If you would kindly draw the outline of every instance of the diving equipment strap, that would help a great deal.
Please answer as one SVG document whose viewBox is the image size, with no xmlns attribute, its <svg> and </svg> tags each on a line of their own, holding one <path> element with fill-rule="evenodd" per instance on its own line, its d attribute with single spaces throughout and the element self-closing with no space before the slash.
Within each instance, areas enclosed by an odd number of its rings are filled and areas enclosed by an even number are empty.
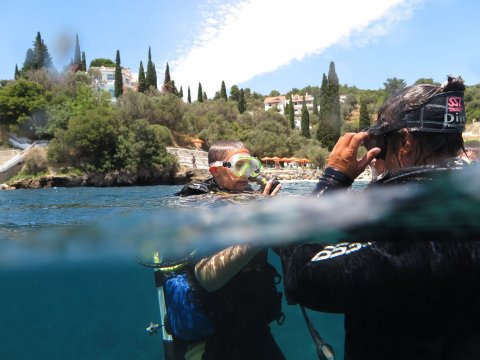
<svg viewBox="0 0 480 360">
<path fill-rule="evenodd" d="M 334 350 L 330 345 L 326 343 L 315 328 L 313 324 L 310 320 L 305 309 L 302 305 L 299 305 L 303 316 L 307 324 L 310 333 L 315 344 L 317 355 L 320 360 L 335 360 L 335 354 Z"/>
<path fill-rule="evenodd" d="M 315 344 L 317 355 L 320 360 L 335 360 L 335 353 L 333 348 L 327 343 L 323 339 L 315 328 L 313 324 L 310 320 L 304 306 L 299 305 L 300 308 L 308 329 Z M 280 257 L 284 281 L 285 285 L 285 281 L 287 269 L 289 263 L 293 252 L 291 247 L 283 246 L 279 246 L 278 252 Z M 295 303 L 289 299 L 287 295 L 286 291 L 285 291 L 286 300 L 288 304 L 292 305 Z"/>
</svg>

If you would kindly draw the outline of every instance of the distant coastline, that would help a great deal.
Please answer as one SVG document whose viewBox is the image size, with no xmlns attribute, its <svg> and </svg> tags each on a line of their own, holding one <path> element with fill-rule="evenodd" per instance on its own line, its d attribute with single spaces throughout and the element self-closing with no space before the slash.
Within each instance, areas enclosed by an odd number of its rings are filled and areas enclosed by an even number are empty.
<svg viewBox="0 0 480 360">
<path fill-rule="evenodd" d="M 16 180 L 5 184 L 0 184 L 0 190 L 33 189 L 60 187 L 112 187 L 135 186 L 168 185 L 182 185 L 191 181 L 203 181 L 210 177 L 209 171 L 205 169 L 195 169 L 191 167 L 181 166 L 178 171 L 172 174 L 168 173 L 149 171 L 139 173 L 133 172 L 119 172 L 117 171 L 103 174 L 99 173 L 85 173 L 81 175 L 59 174 L 54 173 L 40 176 Z M 319 169 L 312 169 L 304 167 L 298 167 L 290 169 L 280 169 L 264 168 L 262 173 L 268 178 L 274 177 L 283 182 L 316 182 L 321 176 L 323 171 Z M 358 179 L 367 181 L 371 181 L 371 172 L 369 166 L 360 176 Z"/>
</svg>

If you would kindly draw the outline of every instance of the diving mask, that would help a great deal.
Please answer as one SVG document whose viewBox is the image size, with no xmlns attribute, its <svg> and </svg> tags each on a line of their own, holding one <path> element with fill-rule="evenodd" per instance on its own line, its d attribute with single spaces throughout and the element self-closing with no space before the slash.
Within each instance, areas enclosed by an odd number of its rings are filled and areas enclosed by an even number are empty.
<svg viewBox="0 0 480 360">
<path fill-rule="evenodd" d="M 240 177 L 255 177 L 259 175 L 262 167 L 261 163 L 258 159 L 247 154 L 235 154 L 228 159 L 228 161 L 217 161 L 210 164 L 210 167 L 224 167 L 229 169 L 235 176 Z"/>
</svg>

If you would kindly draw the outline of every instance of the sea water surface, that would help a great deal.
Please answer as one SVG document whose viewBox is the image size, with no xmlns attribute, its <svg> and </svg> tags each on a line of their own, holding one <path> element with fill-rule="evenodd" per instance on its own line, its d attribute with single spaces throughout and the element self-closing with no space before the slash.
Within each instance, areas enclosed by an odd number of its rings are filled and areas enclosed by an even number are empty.
<svg viewBox="0 0 480 360">
<path fill-rule="evenodd" d="M 55 188 L 32 190 L 1 191 L 0 199 L 0 359 L 103 359 L 163 359 L 161 333 L 149 336 L 145 329 L 151 322 L 160 322 L 157 294 L 151 269 L 140 266 L 132 256 L 118 256 L 125 245 L 122 235 L 142 246 L 149 241 L 144 237 L 148 230 L 140 231 L 139 239 L 131 239 L 137 233 L 131 229 L 138 223 L 128 218 L 148 218 L 149 214 L 169 208 L 173 211 L 160 212 L 161 222 L 173 228 L 178 221 L 195 222 L 194 215 L 179 218 L 175 214 L 182 208 L 197 208 L 198 213 L 209 207 L 220 208 L 224 205 L 208 201 L 196 204 L 194 199 L 181 199 L 172 195 L 181 186 L 153 186 L 147 187 L 89 188 Z M 284 304 L 285 322 L 281 326 L 273 323 L 272 330 L 287 359 L 316 359 L 315 349 L 299 308 Z M 338 359 L 343 359 L 343 316 L 335 314 L 308 313 L 324 340 L 334 347 Z M 316 185 L 311 182 L 290 182 L 283 184 L 282 197 L 307 195 Z M 91 223 L 107 225 L 100 232 L 81 227 Z M 27 244 L 28 251 L 11 245 L 17 243 Z M 271 255 L 271 261 L 279 268 L 278 257 Z M 79 243 L 88 243 L 86 251 Z M 225 199 L 225 203 L 236 203 L 231 199 Z"/>
</svg>

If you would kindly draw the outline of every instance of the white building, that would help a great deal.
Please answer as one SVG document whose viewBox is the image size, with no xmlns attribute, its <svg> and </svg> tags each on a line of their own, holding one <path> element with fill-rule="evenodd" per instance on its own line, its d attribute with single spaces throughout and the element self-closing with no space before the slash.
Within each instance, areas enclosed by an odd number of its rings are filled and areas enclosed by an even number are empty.
<svg viewBox="0 0 480 360">
<path fill-rule="evenodd" d="M 92 70 L 94 77 L 94 81 L 97 86 L 102 90 L 110 92 L 112 96 L 112 100 L 116 100 L 115 97 L 114 85 L 115 79 L 115 67 L 107 67 L 103 66 L 101 67 L 91 67 L 90 70 Z M 138 74 L 132 72 L 127 68 L 122 68 L 123 89 L 125 92 L 128 88 L 134 91 L 137 91 L 138 85 Z"/>
<path fill-rule="evenodd" d="M 304 98 L 305 98 L 305 101 L 307 109 L 310 114 L 313 113 L 313 108 L 314 96 L 307 93 L 306 92 L 305 96 L 301 95 L 293 95 L 292 97 L 292 101 L 294 106 L 295 120 L 296 120 L 300 121 Z"/>
<path fill-rule="evenodd" d="M 303 105 L 304 97 L 308 112 L 311 114 L 313 111 L 314 96 L 307 93 L 304 95 L 297 95 L 299 94 L 292 95 L 292 100 L 294 109 L 295 119 L 295 126 L 300 129 L 301 119 L 301 113 Z M 270 97 L 266 97 L 264 101 L 265 111 L 267 111 L 273 108 L 283 115 L 285 114 L 285 106 L 291 101 L 286 99 L 286 96 L 282 96 Z"/>
<path fill-rule="evenodd" d="M 273 108 L 281 114 L 284 115 L 285 111 L 285 107 L 287 103 L 286 98 L 285 96 L 277 96 L 275 97 L 266 97 L 264 101 L 265 111 L 267 111 Z"/>
</svg>

